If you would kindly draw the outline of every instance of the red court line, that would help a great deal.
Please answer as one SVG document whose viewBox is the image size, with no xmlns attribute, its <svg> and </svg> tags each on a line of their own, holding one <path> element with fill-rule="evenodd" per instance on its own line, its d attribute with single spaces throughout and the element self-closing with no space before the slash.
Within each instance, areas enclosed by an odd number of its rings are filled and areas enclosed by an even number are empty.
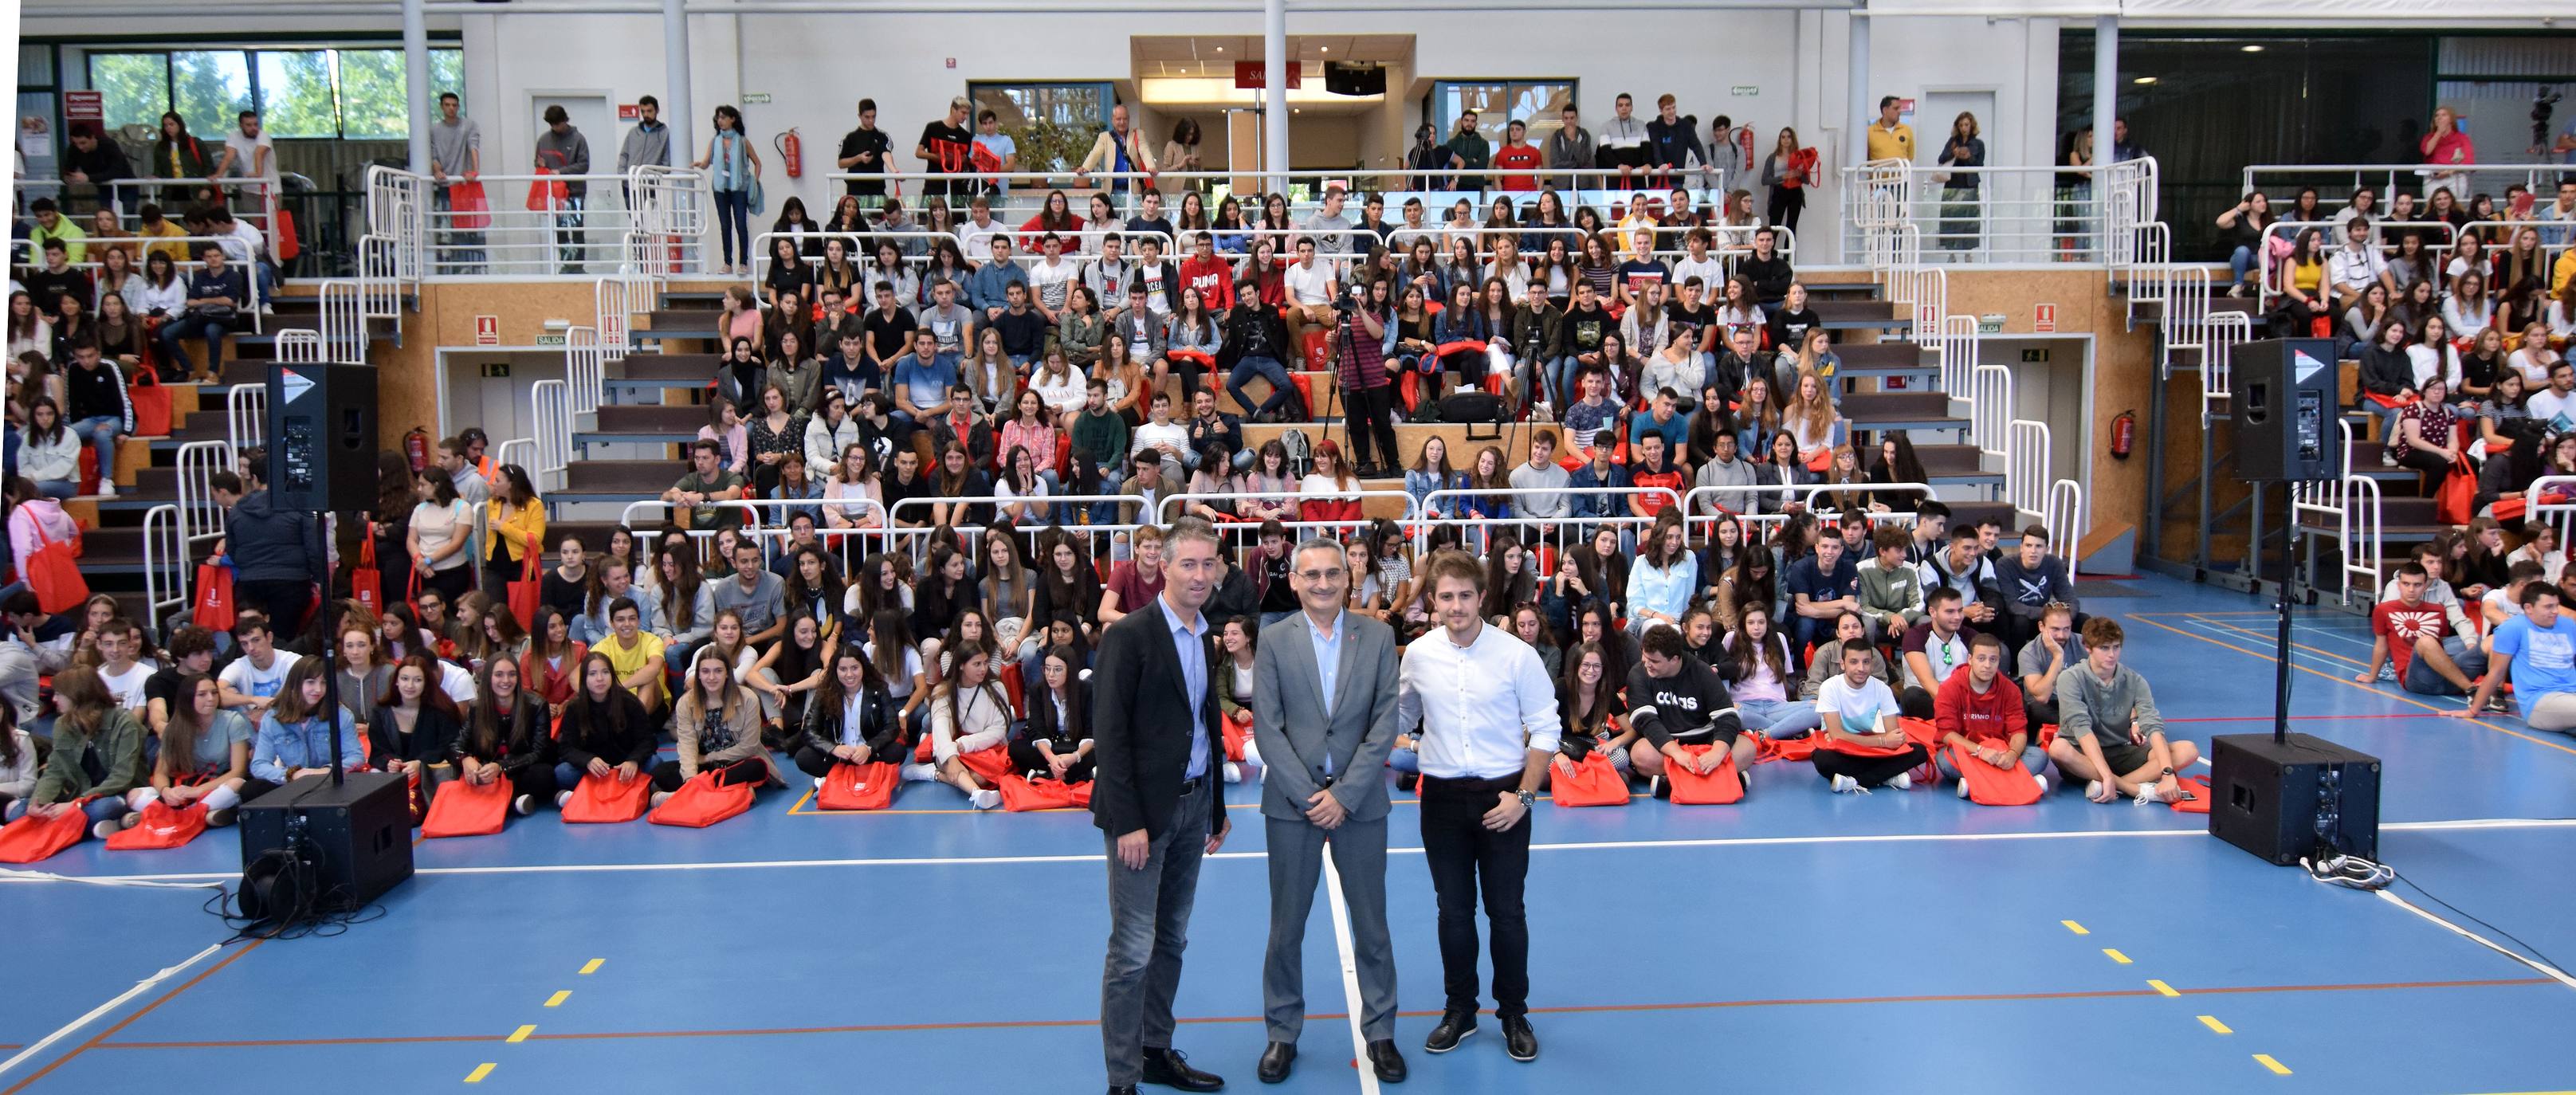
<svg viewBox="0 0 2576 1095">
<path fill-rule="evenodd" d="M 243 956 L 258 948 L 267 939 L 256 939 L 236 950 L 205 970 L 158 997 L 126 1017 L 107 1027 L 79 1046 L 53 1060 L 0 1095 L 17 1095 L 50 1073 L 88 1050 L 101 1047 L 107 1039 L 167 1002 L 194 987 Z"/>
<path fill-rule="evenodd" d="M 1619 1013 L 1754 1008 L 1890 1004 L 2015 1002 L 2160 997 L 2154 988 L 2054 992 L 1787 999 L 1556 1006 L 1531 1008 L 1533 1014 Z M 1094 1027 L 1097 1019 L 1082 1019 L 820 1026 L 808 1027 L 531 1034 L 526 1042 L 735 1037 Z M 168 1049 L 254 1048 L 494 1042 L 507 1036 L 503 1033 L 486 1034 L 215 1041 L 142 1041 L 107 1043 L 98 1048 L 123 1050 Z M 2549 978 L 2532 978 L 2345 984 L 2253 986 L 2177 990 L 2185 996 L 2533 986 L 2557 983 Z M 1181 1024 L 1246 1024 L 1264 1022 L 1259 1015 L 1179 1018 Z M 1312 1021 L 1347 1021 L 1344 1013 L 1309 1014 Z M 1399 1011 L 1401 1017 L 1433 1017 L 1438 1010 Z"/>
</svg>

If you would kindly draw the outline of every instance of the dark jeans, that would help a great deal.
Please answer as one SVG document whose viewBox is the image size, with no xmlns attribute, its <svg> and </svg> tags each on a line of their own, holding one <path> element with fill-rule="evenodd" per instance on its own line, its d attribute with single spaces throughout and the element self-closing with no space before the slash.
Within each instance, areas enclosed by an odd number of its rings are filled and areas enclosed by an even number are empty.
<svg viewBox="0 0 2576 1095">
<path fill-rule="evenodd" d="M 800 771 L 815 778 L 825 778 L 836 764 L 843 763 L 826 750 L 816 749 L 810 743 L 799 746 L 794 752 L 793 761 Z M 905 763 L 910 761 L 912 752 L 899 738 L 873 752 L 869 759 L 873 763 Z"/>
<path fill-rule="evenodd" d="M 1131 871 L 1117 860 L 1118 834 L 1105 833 L 1111 929 L 1104 961 L 1101 990 L 1101 1031 L 1108 1085 L 1115 1087 L 1140 1083 L 1144 1049 L 1170 1048 L 1175 1025 L 1173 1008 L 1206 840 L 1216 808 L 1216 773 L 1212 770 L 1182 791 L 1169 827 L 1151 841 L 1145 867 Z"/>
<path fill-rule="evenodd" d="M 208 373 L 220 375 L 222 363 L 223 341 L 231 331 L 227 322 L 196 315 L 182 315 L 163 324 L 157 336 L 161 349 L 177 367 L 176 372 L 183 376 L 195 372 L 194 362 L 180 346 L 181 339 L 202 337 L 206 343 Z"/>
<path fill-rule="evenodd" d="M 1929 760 L 1929 754 L 1919 745 L 1913 745 L 1903 754 L 1886 757 L 1856 756 L 1820 747 L 1813 754 L 1813 762 L 1819 774 L 1829 779 L 1838 775 L 1850 776 L 1864 787 L 1875 787 Z"/>
<path fill-rule="evenodd" d="M 713 194 L 716 217 L 720 232 L 723 266 L 748 265 L 752 259 L 750 252 L 751 238 L 748 223 L 748 190 L 714 190 Z"/>
<path fill-rule="evenodd" d="M 1496 1014 L 1505 1020 L 1526 1014 L 1528 990 L 1528 932 L 1523 897 L 1533 825 L 1526 814 L 1511 830 L 1497 833 L 1484 827 L 1482 817 L 1497 805 L 1497 795 L 1518 788 L 1519 775 L 1494 780 L 1423 777 L 1420 784 L 1422 841 L 1435 890 L 1438 938 L 1444 972 L 1444 1010 L 1474 1014 L 1479 1001 L 1478 940 L 1475 923 L 1480 895 L 1490 928 Z"/>
<path fill-rule="evenodd" d="M 719 770 L 718 784 L 728 786 L 740 783 L 759 783 L 765 781 L 767 774 L 765 760 L 759 757 L 750 757 L 713 770 Z M 678 760 L 661 761 L 650 772 L 656 791 L 665 792 L 677 791 L 685 781 Z M 701 774 L 711 769 L 701 767 Z"/>
<path fill-rule="evenodd" d="M 1293 391 L 1293 382 L 1285 366 L 1273 357 L 1245 355 L 1239 359 L 1227 379 L 1226 387 L 1246 413 L 1252 415 L 1270 414 L 1284 407 Z M 1256 403 L 1245 391 L 1245 382 L 1255 376 L 1268 380 L 1273 390 L 1269 397 Z"/>
<path fill-rule="evenodd" d="M 299 636 L 313 600 L 314 584 L 304 579 L 237 581 L 235 585 L 236 599 L 240 607 L 258 610 L 266 616 L 273 634 L 290 638 Z"/>
<path fill-rule="evenodd" d="M 1014 770 L 1052 777 L 1052 770 L 1044 754 L 1028 739 L 1012 740 L 1007 748 Z M 1069 765 L 1065 774 L 1065 783 L 1082 783 L 1093 780 L 1096 766 L 1093 757 L 1086 757 Z"/>
<path fill-rule="evenodd" d="M 1400 461 L 1391 413 L 1394 390 L 1392 383 L 1371 389 L 1344 391 L 1343 397 L 1347 404 L 1347 428 L 1356 464 L 1365 466 L 1377 463 L 1372 450 L 1382 450 L 1384 460 L 1390 465 Z"/>
</svg>

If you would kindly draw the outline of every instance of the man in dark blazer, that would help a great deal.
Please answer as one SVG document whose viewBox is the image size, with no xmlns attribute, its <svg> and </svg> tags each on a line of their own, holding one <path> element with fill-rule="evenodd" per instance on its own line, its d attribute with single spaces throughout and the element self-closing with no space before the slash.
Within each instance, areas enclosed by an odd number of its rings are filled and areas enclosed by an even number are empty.
<svg viewBox="0 0 2576 1095">
<path fill-rule="evenodd" d="M 1223 669 L 1212 646 L 1209 620 L 1201 612 L 1221 576 L 1217 538 L 1205 522 L 1182 520 L 1165 537 L 1163 592 L 1103 631 L 1092 680 L 1096 771 L 1092 802 L 1095 823 L 1106 835 L 1112 927 L 1103 971 L 1101 1027 L 1110 1095 L 1133 1095 L 1139 1081 L 1190 1091 L 1218 1091 L 1223 1079 L 1192 1068 L 1171 1044 L 1175 1024 L 1172 1009 L 1202 857 L 1222 846 L 1228 826 L 1219 788 L 1223 751 L 1212 674 Z"/>
<path fill-rule="evenodd" d="M 1303 610 L 1262 630 L 1254 669 L 1253 731 L 1267 768 L 1262 799 L 1271 895 L 1270 934 L 1262 978 L 1268 1045 L 1257 1067 L 1258 1078 L 1268 1084 L 1287 1079 L 1305 1016 L 1302 945 L 1327 842 L 1348 909 L 1359 990 L 1359 1025 L 1371 1065 L 1381 1082 L 1402 1082 L 1408 1070 L 1391 1037 L 1396 1011 L 1395 971 L 1387 917 L 1385 882 L 1388 785 L 1383 770 L 1394 739 L 1399 685 L 1395 638 L 1386 624 L 1345 610 L 1350 578 L 1342 545 L 1321 538 L 1301 544 L 1291 558 L 1291 575 Z"/>
</svg>

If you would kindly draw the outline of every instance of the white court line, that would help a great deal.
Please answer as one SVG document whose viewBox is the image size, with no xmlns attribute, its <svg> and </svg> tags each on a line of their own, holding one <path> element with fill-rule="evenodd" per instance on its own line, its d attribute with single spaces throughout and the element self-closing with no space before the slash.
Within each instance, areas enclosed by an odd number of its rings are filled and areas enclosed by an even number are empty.
<svg viewBox="0 0 2576 1095">
<path fill-rule="evenodd" d="M 1380 1084 L 1368 1057 L 1362 1019 L 1363 1002 L 1356 974 L 1356 960 L 1348 909 L 1338 877 L 1338 869 L 1333 857 L 1331 841 L 1327 841 L 1323 847 L 1322 863 L 1346 1001 L 1346 1013 L 1354 1046 L 1354 1064 L 1360 1080 L 1363 1095 L 1380 1095 Z"/>
<path fill-rule="evenodd" d="M 0 1061 L 0 1075 L 4 1075 L 14 1068 L 38 1055 L 54 1044 L 121 1007 L 171 977 L 182 972 L 221 950 L 223 943 L 207 947 L 180 964 L 163 969 L 136 984 L 130 989 L 44 1037 L 5 1061 Z"/>
<path fill-rule="evenodd" d="M 421 868 L 418 875 L 462 875 L 638 872 L 845 867 L 1017 865 L 1103 862 L 1103 853 L 1028 856 L 866 858 L 672 863 L 507 865 Z M 2205 828 L 2172 829 L 2024 832 L 2020 833 L 1836 835 L 1548 843 L 1532 844 L 1532 851 L 1591 851 L 1637 849 L 1747 847 L 1798 845 L 2066 840 L 2208 836 Z M 2381 831 L 2419 831 L 2461 829 L 2539 829 L 2576 828 L 2576 818 L 2556 819 L 2495 818 L 2382 824 Z M 159 874 L 88 876 L 88 880 L 192 881 L 238 879 L 238 871 Z M 1227 851 L 1204 857 L 1211 860 L 1264 859 L 1267 851 Z M 1422 855 L 1421 847 L 1390 847 L 1389 855 Z M 0 882 L 34 882 L 54 879 L 0 877 Z"/>
<path fill-rule="evenodd" d="M 2507 948 L 2408 901 L 2386 888 L 2374 892 L 2381 898 L 2532 969 L 2572 989 L 2576 989 L 2576 978 L 2550 965 Z"/>
</svg>

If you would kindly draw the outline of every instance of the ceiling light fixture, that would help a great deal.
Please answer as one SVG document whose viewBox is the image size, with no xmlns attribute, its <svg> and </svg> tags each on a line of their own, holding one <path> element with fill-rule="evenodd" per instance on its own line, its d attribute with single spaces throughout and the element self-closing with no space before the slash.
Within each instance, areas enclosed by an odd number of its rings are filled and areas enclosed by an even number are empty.
<svg viewBox="0 0 2576 1095">
<path fill-rule="evenodd" d="M 2241 47 L 2241 52 L 2252 53 L 2259 53 L 2264 51 L 2266 47 L 2259 44 L 2250 44 Z"/>
<path fill-rule="evenodd" d="M 2143 76 L 2134 79 L 2132 84 L 2143 86 L 2156 84 L 2158 81 L 2156 77 L 2150 76 Z"/>
</svg>

